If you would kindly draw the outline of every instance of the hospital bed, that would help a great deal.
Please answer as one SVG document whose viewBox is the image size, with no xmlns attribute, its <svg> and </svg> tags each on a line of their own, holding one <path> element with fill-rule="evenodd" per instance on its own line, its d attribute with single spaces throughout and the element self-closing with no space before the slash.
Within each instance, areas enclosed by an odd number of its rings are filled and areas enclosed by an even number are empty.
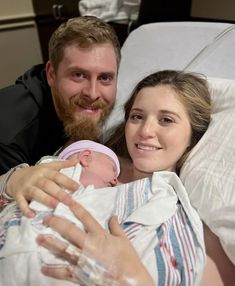
<svg viewBox="0 0 235 286">
<path fill-rule="evenodd" d="M 220 239 L 223 248 L 231 261 L 235 264 L 235 134 L 235 25 L 228 23 L 196 22 L 162 22 L 143 25 L 130 33 L 122 48 L 122 57 L 119 74 L 117 100 L 116 106 L 107 124 L 108 129 L 117 123 L 117 119 L 122 119 L 123 113 L 122 106 L 130 94 L 135 84 L 146 75 L 156 70 L 173 69 L 198 72 L 207 76 L 212 96 L 213 106 L 212 120 L 208 130 L 193 150 L 182 168 L 180 175 L 188 193 L 192 204 L 198 211 L 201 217 L 210 228 Z"/>
</svg>

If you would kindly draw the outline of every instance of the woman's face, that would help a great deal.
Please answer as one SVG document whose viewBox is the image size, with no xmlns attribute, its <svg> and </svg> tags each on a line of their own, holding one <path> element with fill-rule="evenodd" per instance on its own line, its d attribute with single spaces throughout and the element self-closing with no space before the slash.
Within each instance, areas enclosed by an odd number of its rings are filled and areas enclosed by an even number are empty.
<svg viewBox="0 0 235 286">
<path fill-rule="evenodd" d="M 134 175 L 135 179 L 143 177 L 156 171 L 175 171 L 176 164 L 190 144 L 191 132 L 190 120 L 186 109 L 179 99 L 179 95 L 168 85 L 159 85 L 161 86 L 143 88 L 137 95 L 129 115 L 126 125 L 125 131 L 128 150 L 134 165 Z"/>
</svg>

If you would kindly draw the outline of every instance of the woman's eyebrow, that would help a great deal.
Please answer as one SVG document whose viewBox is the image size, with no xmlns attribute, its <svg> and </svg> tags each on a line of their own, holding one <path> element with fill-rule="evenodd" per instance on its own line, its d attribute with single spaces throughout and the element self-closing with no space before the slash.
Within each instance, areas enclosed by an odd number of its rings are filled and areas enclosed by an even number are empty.
<svg viewBox="0 0 235 286">
<path fill-rule="evenodd" d="M 158 111 L 161 113 L 164 114 L 170 114 L 175 116 L 179 118 L 180 120 L 181 118 L 181 116 L 176 112 L 175 111 L 162 109 L 163 110 Z"/>
<path fill-rule="evenodd" d="M 139 108 L 132 108 L 130 111 L 130 112 L 135 111 L 143 111 L 143 109 Z"/>
<path fill-rule="evenodd" d="M 176 112 L 171 110 L 163 109 L 158 111 L 162 114 L 170 114 L 175 116 L 179 118 L 180 119 L 181 119 L 180 115 Z M 137 111 L 141 112 L 144 110 L 140 108 L 132 108 L 130 112 Z"/>
</svg>

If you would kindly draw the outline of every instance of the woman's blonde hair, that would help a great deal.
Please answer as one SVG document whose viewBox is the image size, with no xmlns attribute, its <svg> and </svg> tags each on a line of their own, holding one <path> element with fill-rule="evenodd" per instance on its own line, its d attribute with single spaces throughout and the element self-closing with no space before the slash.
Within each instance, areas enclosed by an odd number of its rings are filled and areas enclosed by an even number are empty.
<svg viewBox="0 0 235 286">
<path fill-rule="evenodd" d="M 159 71 L 146 77 L 137 84 L 132 93 L 131 96 L 124 106 L 125 116 L 125 120 L 113 130 L 106 144 L 116 152 L 119 156 L 128 157 L 129 156 L 125 140 L 125 125 L 129 117 L 130 112 L 136 97 L 141 89 L 148 87 L 153 87 L 161 85 L 166 85 L 172 88 L 179 95 L 179 99 L 185 107 L 189 115 L 192 132 L 191 135 L 191 143 L 181 158 L 176 165 L 176 172 L 179 173 L 180 169 L 188 156 L 191 150 L 201 138 L 207 129 L 209 125 L 211 117 L 211 99 L 206 79 L 202 75 L 194 73 L 189 73 L 181 71 L 167 70 Z"/>
<path fill-rule="evenodd" d="M 81 48 L 89 48 L 96 44 L 101 44 L 110 43 L 113 47 L 116 55 L 117 67 L 119 66 L 120 58 L 120 46 L 119 41 L 115 32 L 113 28 L 107 23 L 98 18 L 91 16 L 83 16 L 70 19 L 66 22 L 61 24 L 55 31 L 52 35 L 50 39 L 48 48 L 49 50 L 49 59 L 56 72 L 56 70 L 63 57 L 65 47 L 75 44 Z"/>
</svg>

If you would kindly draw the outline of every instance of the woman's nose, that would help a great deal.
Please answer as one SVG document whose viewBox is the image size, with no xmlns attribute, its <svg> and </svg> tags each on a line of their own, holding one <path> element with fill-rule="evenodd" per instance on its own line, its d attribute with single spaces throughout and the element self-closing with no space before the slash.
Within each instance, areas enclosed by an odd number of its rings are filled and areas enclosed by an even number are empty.
<svg viewBox="0 0 235 286">
<path fill-rule="evenodd" d="M 145 123 L 141 125 L 139 132 L 140 136 L 145 138 L 152 137 L 156 136 L 157 135 L 157 131 L 158 129 L 156 123 L 150 120 L 145 122 L 143 122 Z"/>
</svg>

